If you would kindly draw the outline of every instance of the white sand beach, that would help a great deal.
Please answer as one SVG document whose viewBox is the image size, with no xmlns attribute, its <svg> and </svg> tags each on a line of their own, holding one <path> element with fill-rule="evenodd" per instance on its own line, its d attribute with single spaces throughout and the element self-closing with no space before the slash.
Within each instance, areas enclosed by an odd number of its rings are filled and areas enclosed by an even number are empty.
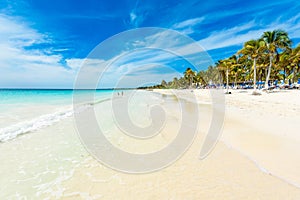
<svg viewBox="0 0 300 200">
<path fill-rule="evenodd" d="M 0 200 L 245 200 L 300 200 L 300 1 L 202 1 L 196 0 L 104 1 L 94 0 L 82 1 L 0 0 L 0 195 Z"/>
<path fill-rule="evenodd" d="M 201 124 L 200 132 L 192 146 L 184 156 L 173 165 L 158 172 L 142 175 L 131 175 L 114 171 L 103 166 L 91 158 L 86 159 L 75 171 L 74 176 L 62 184 L 65 189 L 63 195 L 64 199 L 78 199 L 86 197 L 105 199 L 300 199 L 300 137 L 299 133 L 300 127 L 299 121 L 300 117 L 300 104 L 298 100 L 300 96 L 300 91 L 280 91 L 268 94 L 264 93 L 260 96 L 252 96 L 250 90 L 234 90 L 231 95 L 226 95 L 226 117 L 221 138 L 212 152 L 205 160 L 198 159 L 204 133 L 208 127 L 209 119 Z M 210 102 L 208 90 L 193 90 L 199 101 Z M 170 94 L 170 90 L 156 90 L 155 92 Z"/>
<path fill-rule="evenodd" d="M 16 199 L 20 198 L 41 199 L 273 199 L 300 199 L 300 193 L 300 122 L 300 104 L 299 100 L 300 90 L 284 90 L 271 93 L 263 93 L 259 96 L 251 95 L 252 90 L 233 90 L 231 95 L 225 95 L 226 105 L 225 119 L 220 139 L 211 153 L 203 160 L 199 159 L 200 150 L 211 121 L 212 110 L 210 94 L 209 90 L 193 90 L 199 104 L 200 123 L 199 132 L 191 146 L 181 158 L 171 165 L 159 171 L 145 174 L 129 174 L 113 170 L 103 165 L 87 152 L 81 143 L 72 118 L 67 118 L 41 130 L 26 134 L 8 142 L 0 144 L 0 159 L 6 162 L 0 166 L 1 174 L 1 199 Z M 161 133 L 153 138 L 139 142 L 124 135 L 116 129 L 111 129 L 107 126 L 107 138 L 119 148 L 131 152 L 147 153 L 160 148 L 172 141 L 180 120 L 176 115 L 176 108 L 166 103 L 162 103 L 165 97 L 160 94 L 170 94 L 173 90 L 155 90 L 156 102 L 163 106 L 170 115 L 168 122 Z M 102 111 L 108 107 L 108 102 L 95 105 L 96 111 Z M 132 114 L 144 114 L 138 105 Z M 108 118 L 108 109 L 105 115 L 99 113 L 99 122 L 102 118 Z M 146 118 L 140 117 L 138 123 L 148 123 Z"/>
</svg>

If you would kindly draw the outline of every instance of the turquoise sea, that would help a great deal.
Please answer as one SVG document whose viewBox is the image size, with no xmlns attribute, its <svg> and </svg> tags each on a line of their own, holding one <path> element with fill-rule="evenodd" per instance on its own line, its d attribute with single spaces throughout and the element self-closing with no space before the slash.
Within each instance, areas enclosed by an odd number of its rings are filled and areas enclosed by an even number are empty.
<svg viewBox="0 0 300 200">
<path fill-rule="evenodd" d="M 0 199 L 40 199 L 40 195 L 44 193 L 56 195 L 55 192 L 46 191 L 52 186 L 58 185 L 65 178 L 70 177 L 71 171 L 84 153 L 80 147 L 80 143 L 74 136 L 74 129 L 72 123 L 72 102 L 73 90 L 48 90 L 26 89 L 0 89 L 0 153 L 0 159 L 4 161 L 0 168 L 0 172 L 7 175 L 0 177 Z"/>
<path fill-rule="evenodd" d="M 50 125 L 61 120 L 72 116 L 73 112 L 72 107 L 74 90 L 39 89 L 0 89 L 0 142 L 4 142 L 13 139 L 22 134 L 31 132 Z M 77 90 L 75 95 L 84 96 L 90 94 L 94 95 L 94 100 L 97 101 L 104 99 L 110 98 L 114 92 L 122 92 L 115 90 Z"/>
<path fill-rule="evenodd" d="M 22 90 L 2 89 L 0 92 L 0 159 L 2 163 L 0 166 L 0 199 L 59 199 L 63 197 L 84 196 L 88 193 L 79 190 L 74 193 L 67 190 L 67 182 L 73 179 L 75 171 L 80 169 L 91 161 L 93 158 L 84 147 L 80 139 L 74 117 L 74 113 L 84 113 L 90 109 L 94 109 L 96 120 L 106 137 L 115 145 L 123 145 L 133 152 L 141 147 L 153 147 L 152 143 L 148 146 L 143 143 L 135 145 L 127 145 L 127 138 L 117 127 L 114 122 L 111 98 L 121 99 L 123 91 L 125 99 L 130 97 L 131 101 L 128 108 L 130 117 L 134 122 L 142 127 L 149 125 L 151 121 L 149 110 L 151 106 L 163 103 L 165 100 L 153 93 L 144 91 L 140 91 L 141 94 L 137 95 L 132 94 L 127 90 L 82 90 L 78 91 L 66 90 Z M 76 97 L 82 97 L 86 101 L 86 96 L 94 96 L 92 102 L 84 102 L 73 107 L 73 97 L 76 92 Z M 162 137 L 158 137 L 152 142 L 163 147 L 167 141 Z M 173 113 L 175 109 L 170 109 Z M 174 122 L 173 116 L 171 122 Z"/>
<path fill-rule="evenodd" d="M 0 158 L 3 162 L 0 166 L 1 177 L 0 178 L 0 199 L 49 199 L 49 197 L 56 199 L 61 196 L 64 190 L 63 182 L 71 178 L 75 168 L 82 162 L 90 157 L 82 145 L 77 134 L 73 118 L 74 111 L 73 106 L 73 90 L 56 90 L 34 89 L 0 89 Z M 75 94 L 83 97 L 93 93 L 95 102 L 112 98 L 113 94 L 121 93 L 121 91 L 113 90 L 79 90 Z M 105 109 L 106 105 L 99 107 L 99 115 L 106 113 Z M 87 107 L 92 104 L 86 104 Z"/>
<path fill-rule="evenodd" d="M 8 105 L 24 105 L 39 104 L 43 104 L 64 105 L 72 103 L 72 99 L 74 91 L 70 89 L 0 89 L 0 103 L 1 107 L 0 108 L 5 108 L 7 104 Z M 112 90 L 87 90 L 75 91 L 78 93 L 83 93 L 81 94 L 89 93 L 93 93 L 97 96 L 95 97 L 100 97 L 104 95 L 109 95 L 118 90 L 114 90 L 110 89 Z"/>
</svg>

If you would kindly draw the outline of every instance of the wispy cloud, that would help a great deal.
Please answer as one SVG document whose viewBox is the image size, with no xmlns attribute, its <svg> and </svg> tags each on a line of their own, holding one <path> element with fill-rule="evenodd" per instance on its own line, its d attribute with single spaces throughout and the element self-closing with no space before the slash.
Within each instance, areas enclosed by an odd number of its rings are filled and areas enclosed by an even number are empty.
<svg viewBox="0 0 300 200">
<path fill-rule="evenodd" d="M 132 27 L 136 28 L 140 26 L 143 22 L 145 20 L 146 14 L 146 13 L 142 11 L 139 7 L 139 1 L 136 1 L 135 7 L 130 11 L 129 16 L 129 25 Z"/>
<path fill-rule="evenodd" d="M 156 31 L 151 30 L 147 35 L 147 29 L 142 29 L 144 36 L 137 40 L 135 38 L 122 38 L 127 43 L 123 43 L 119 37 L 118 43 L 114 44 L 114 48 L 119 50 L 109 59 L 104 59 L 107 52 L 103 52 L 97 51 L 98 58 L 89 59 L 68 59 L 67 64 L 73 69 L 78 69 L 83 66 L 80 70 L 80 75 L 78 79 L 80 83 L 79 87 L 88 88 L 95 88 L 100 76 L 100 80 L 99 87 L 114 87 L 121 83 L 123 87 L 135 87 L 140 86 L 145 83 L 161 81 L 161 79 L 170 80 L 175 76 L 180 76 L 186 67 L 200 67 L 203 65 L 209 65 L 213 63 L 209 56 L 197 43 L 197 42 L 175 31 L 163 29 L 159 29 Z M 137 31 L 133 33 L 139 35 Z"/>
<path fill-rule="evenodd" d="M 202 22 L 205 18 L 203 17 L 198 17 L 200 18 L 195 18 L 186 20 L 178 23 L 174 24 L 172 27 L 176 29 L 182 29 L 188 27 L 194 26 Z"/>
<path fill-rule="evenodd" d="M 155 50 L 145 56 L 145 51 L 130 52 L 130 49 L 128 54 L 118 55 L 108 60 L 104 60 L 100 58 L 72 59 L 66 59 L 68 66 L 78 72 L 76 88 L 93 88 L 97 87 L 101 88 L 124 87 L 137 87 L 147 83 L 158 83 L 162 78 L 166 80 L 171 80 L 174 76 L 178 76 L 179 72 L 167 63 L 174 56 L 168 54 L 164 54 Z"/>
<path fill-rule="evenodd" d="M 194 33 L 195 31 L 194 27 L 198 25 L 202 22 L 204 21 L 205 17 L 197 17 L 199 18 L 194 18 L 190 19 L 180 22 L 174 24 L 171 28 L 179 31 L 184 34 L 188 34 L 187 35 Z"/>
<path fill-rule="evenodd" d="M 35 43 L 40 42 L 45 42 L 46 38 L 47 37 L 39 33 L 35 30 L 31 29 L 27 26 L 22 21 L 18 21 L 12 17 L 0 14 L 0 25 L 1 23 L 0 29 L 0 33 L 1 35 L 0 40 L 2 44 L 4 43 L 8 43 L 17 47 L 20 47 L 29 46 Z"/>
<path fill-rule="evenodd" d="M 255 23 L 256 22 L 252 21 L 245 24 L 233 27 L 230 28 L 212 32 L 208 37 L 200 40 L 199 43 L 202 46 L 207 50 L 215 49 L 230 46 L 239 45 L 246 41 L 250 39 L 254 39 L 257 37 L 259 37 L 262 32 L 259 30 L 253 31 L 251 28 L 255 27 Z"/>
<path fill-rule="evenodd" d="M 0 59 L 0 87 L 52 87 L 58 87 L 53 80 L 58 79 L 62 85 L 62 86 L 68 82 L 69 86 L 71 83 L 70 75 L 75 74 L 64 67 L 61 63 L 63 57 L 59 54 L 54 54 L 50 55 L 45 53 L 42 49 L 38 50 L 26 50 L 26 47 L 38 43 L 48 41 L 48 37 L 31 28 L 24 22 L 22 22 L 15 18 L 4 15 L 0 15 L 0 21 L 1 25 L 0 32 L 0 52 L 1 50 Z"/>
<path fill-rule="evenodd" d="M 295 16 L 284 22 L 281 22 L 279 18 L 272 23 L 258 28 L 259 27 L 257 22 L 253 21 L 237 26 L 212 32 L 208 37 L 200 40 L 199 43 L 202 46 L 207 50 L 209 50 L 227 47 L 241 45 L 245 42 L 252 39 L 256 39 L 260 37 L 266 31 L 271 31 L 277 29 L 281 29 L 286 30 L 291 38 L 299 38 L 300 26 L 299 20 L 300 18 L 300 14 Z"/>
</svg>

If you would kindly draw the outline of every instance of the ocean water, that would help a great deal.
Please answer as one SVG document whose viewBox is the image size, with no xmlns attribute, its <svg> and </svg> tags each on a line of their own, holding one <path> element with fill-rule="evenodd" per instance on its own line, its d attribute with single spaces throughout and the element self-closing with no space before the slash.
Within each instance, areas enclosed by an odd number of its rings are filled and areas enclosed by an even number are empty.
<svg viewBox="0 0 300 200">
<path fill-rule="evenodd" d="M 67 193 L 64 183 L 69 180 L 72 180 L 75 170 L 83 167 L 84 160 L 91 159 L 91 156 L 84 147 L 76 130 L 76 125 L 74 121 L 74 112 L 83 112 L 87 109 L 93 107 L 95 111 L 97 120 L 104 130 L 107 137 L 111 142 L 117 145 L 124 146 L 124 149 L 135 152 L 135 148 L 146 147 L 143 143 L 136 147 L 135 145 L 125 145 L 128 139 L 120 132 L 116 130 L 111 112 L 112 112 L 110 99 L 114 97 L 121 98 L 122 91 L 108 90 L 86 91 L 77 91 L 77 97 L 82 97 L 83 100 L 92 93 L 95 97 L 92 102 L 83 102 L 79 110 L 73 108 L 72 98 L 74 94 L 72 90 L 0 90 L 0 160 L 2 161 L 0 167 L 0 199 L 59 199 Z M 149 110 L 149 105 L 153 105 L 166 101 L 154 95 L 148 95 L 141 94 L 132 98 L 129 108 L 129 116 L 138 124 L 148 125 L 151 121 Z M 160 138 L 153 141 L 154 144 L 164 147 L 164 141 Z M 126 97 L 130 96 L 130 91 L 123 91 Z M 149 150 L 145 149 L 145 152 L 151 151 L 152 145 L 149 145 Z M 71 188 L 76 190 L 76 186 Z"/>
<path fill-rule="evenodd" d="M 74 90 L 47 90 L 35 89 L 31 90 L 27 89 L 2 89 L 0 92 L 0 142 L 4 142 L 16 138 L 17 136 L 37 130 L 41 128 L 49 126 L 71 116 L 74 112 L 72 104 Z M 113 90 L 82 90 L 80 91 L 76 91 L 76 95 L 86 96 L 88 94 L 94 94 L 94 101 L 102 101 L 100 100 L 111 98 L 114 92 L 120 92 Z"/>
<path fill-rule="evenodd" d="M 74 112 L 80 112 L 73 109 L 73 97 L 74 91 L 70 90 L 20 90 L 2 89 L 0 92 L 0 160 L 2 161 L 0 167 L 0 199 L 47 199 L 50 197 L 56 199 L 61 196 L 64 190 L 61 183 L 71 177 L 75 167 L 89 156 L 89 155 L 81 143 L 76 131 L 73 116 Z M 82 110 L 96 102 L 109 99 L 116 93 L 121 91 L 109 90 L 82 90 L 75 93 L 83 97 L 90 93 L 95 96 L 94 100 L 83 105 Z M 104 109 L 99 112 L 105 112 Z"/>
</svg>

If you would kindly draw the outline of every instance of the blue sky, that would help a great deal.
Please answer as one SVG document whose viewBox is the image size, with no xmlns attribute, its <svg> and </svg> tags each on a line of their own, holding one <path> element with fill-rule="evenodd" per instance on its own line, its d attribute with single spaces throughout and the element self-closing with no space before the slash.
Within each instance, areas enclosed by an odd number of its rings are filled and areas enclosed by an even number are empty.
<svg viewBox="0 0 300 200">
<path fill-rule="evenodd" d="M 240 1 L 236 0 L 226 1 L 213 0 L 207 1 L 185 0 L 146 0 L 142 1 L 130 0 L 125 1 L 121 0 L 106 1 L 102 0 L 54 0 L 50 1 L 40 0 L 0 0 L 0 88 L 72 88 L 78 71 L 88 55 L 98 44 L 118 33 L 136 28 L 149 27 L 158 27 L 175 30 L 192 38 L 212 57 L 212 63 L 231 55 L 241 48 L 245 41 L 260 37 L 263 32 L 280 28 L 286 30 L 293 41 L 294 46 L 300 42 L 300 2 L 286 0 L 274 1 Z M 128 77 L 137 78 L 141 80 L 151 77 L 147 82 L 153 83 L 179 75 L 189 64 L 182 60 L 171 58 L 176 61 L 171 63 L 164 60 L 159 60 L 163 53 L 150 51 L 131 55 L 119 62 L 109 70 L 109 77 L 103 79 L 99 87 L 113 87 L 122 75 L 127 73 Z M 137 86 L 131 80 L 127 79 L 122 86 L 126 87 Z M 101 58 L 97 61 L 107 62 L 113 58 Z M 169 71 L 168 65 L 174 66 Z M 202 64 L 201 69 L 206 67 Z"/>
</svg>

